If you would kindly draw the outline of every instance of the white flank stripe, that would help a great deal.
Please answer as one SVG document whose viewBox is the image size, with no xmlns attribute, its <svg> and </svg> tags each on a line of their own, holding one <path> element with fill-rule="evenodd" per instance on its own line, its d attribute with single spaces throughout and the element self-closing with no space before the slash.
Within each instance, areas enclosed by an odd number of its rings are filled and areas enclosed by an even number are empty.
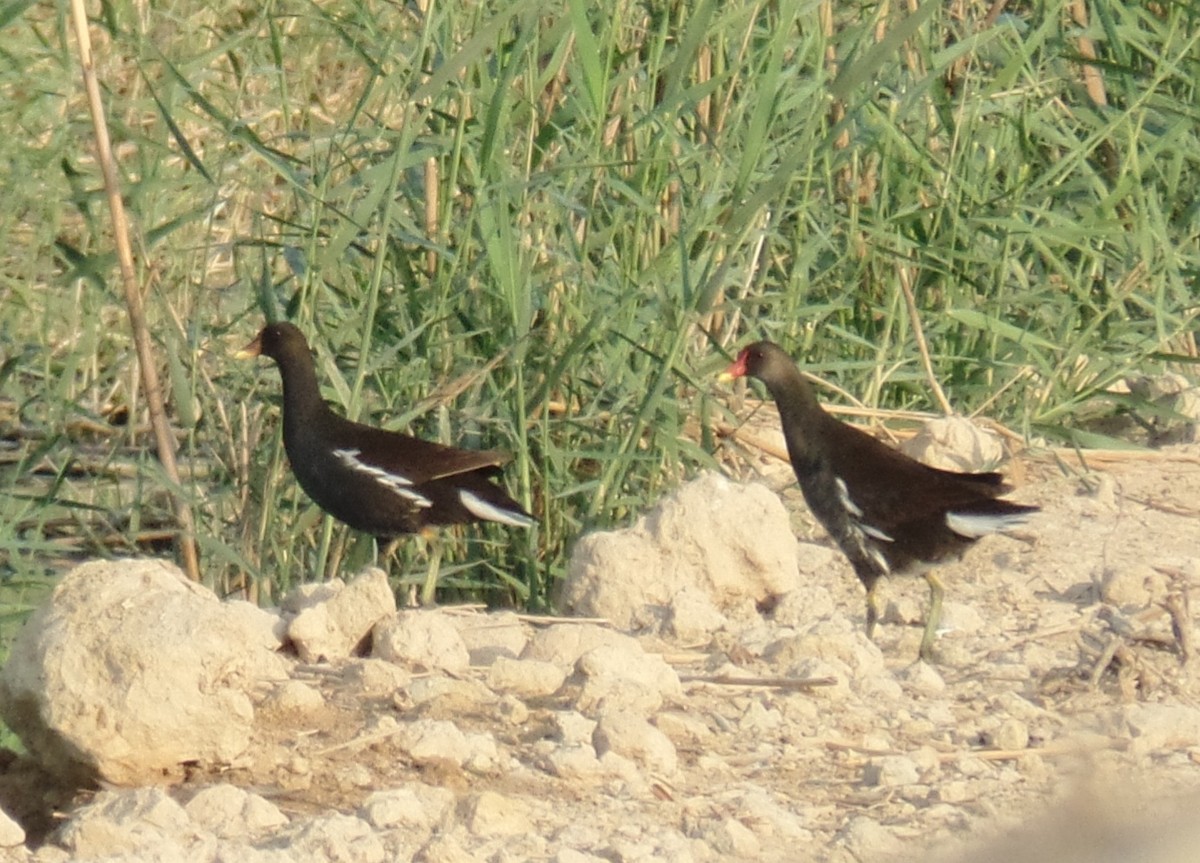
<svg viewBox="0 0 1200 863">
<path fill-rule="evenodd" d="M 405 477 L 387 471 L 359 460 L 360 450 L 354 449 L 338 449 L 333 452 L 343 464 L 354 470 L 369 476 L 393 492 L 420 508 L 429 508 L 432 504 L 430 500 L 412 489 L 413 483 Z"/>
<path fill-rule="evenodd" d="M 844 481 L 839 477 L 835 477 L 835 482 L 838 493 L 839 500 L 843 506 L 851 515 L 861 518 L 863 511 L 852 500 L 849 495 L 848 489 Z"/>
<path fill-rule="evenodd" d="M 894 538 L 883 531 L 866 523 L 861 520 L 864 514 L 861 508 L 855 504 L 849 495 L 848 489 L 844 481 L 840 478 L 835 478 L 839 501 L 851 516 L 857 528 L 866 535 L 877 540 L 885 542 L 894 542 Z"/>
<path fill-rule="evenodd" d="M 884 574 L 890 574 L 890 567 L 886 559 L 880 550 L 874 547 L 869 547 L 868 553 Z"/>
<path fill-rule="evenodd" d="M 478 518 L 519 527 L 527 527 L 533 524 L 533 520 L 527 516 L 494 506 L 468 491 L 460 489 L 459 494 L 461 503 L 471 514 Z"/>
<path fill-rule="evenodd" d="M 875 543 L 868 541 L 867 536 L 859 523 L 852 521 L 850 527 L 850 537 L 859 554 L 870 558 L 882 573 L 887 575 L 890 571 L 890 567 L 880 548 Z"/>
<path fill-rule="evenodd" d="M 860 528 L 869 536 L 875 539 L 885 542 L 894 542 L 894 538 L 885 532 L 879 529 L 863 523 Z"/>
<path fill-rule="evenodd" d="M 948 512 L 946 516 L 946 525 L 955 533 L 968 538 L 978 538 L 989 534 L 1006 531 L 1026 523 L 1033 513 L 985 514 L 977 514 Z"/>
</svg>

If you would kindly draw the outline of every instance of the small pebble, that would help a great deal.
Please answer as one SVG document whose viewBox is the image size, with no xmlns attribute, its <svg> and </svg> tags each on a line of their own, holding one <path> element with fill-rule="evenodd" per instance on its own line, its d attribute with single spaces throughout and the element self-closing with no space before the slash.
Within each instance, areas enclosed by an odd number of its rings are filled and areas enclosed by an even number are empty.
<svg viewBox="0 0 1200 863">
<path fill-rule="evenodd" d="M 1027 725 L 1020 720 L 1013 718 L 1008 718 L 992 734 L 993 745 L 999 750 L 1024 750 L 1028 745 L 1030 736 Z"/>
<path fill-rule="evenodd" d="M 911 757 L 899 755 L 881 757 L 873 760 L 864 767 L 863 776 L 863 781 L 865 785 L 873 787 L 890 787 L 914 784 L 920 780 L 920 772 L 915 761 Z"/>
<path fill-rule="evenodd" d="M 474 835 L 487 837 L 519 835 L 532 832 L 534 828 L 528 817 L 528 808 L 522 801 L 491 791 L 483 791 L 467 799 L 461 808 L 465 825 Z"/>
</svg>

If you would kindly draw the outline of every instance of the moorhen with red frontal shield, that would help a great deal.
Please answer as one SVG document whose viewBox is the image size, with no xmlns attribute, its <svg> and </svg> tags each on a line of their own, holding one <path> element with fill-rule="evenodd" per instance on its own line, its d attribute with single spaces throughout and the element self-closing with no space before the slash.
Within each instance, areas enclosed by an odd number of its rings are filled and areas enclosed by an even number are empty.
<svg viewBox="0 0 1200 863">
<path fill-rule="evenodd" d="M 960 556 L 981 536 L 1022 526 L 1038 508 L 998 498 L 1009 490 L 999 473 L 959 473 L 930 467 L 908 457 L 856 427 L 843 423 L 825 412 L 791 357 L 777 345 L 763 340 L 745 347 L 720 377 L 723 382 L 747 375 L 763 382 L 778 407 L 790 460 L 808 506 L 848 559 L 867 592 L 867 634 L 872 636 L 879 615 L 874 587 L 882 576 L 903 573 L 922 574 L 929 584 L 931 601 L 920 649 L 921 658 L 930 661 L 941 613 L 943 586 L 931 569 L 934 564 Z"/>
</svg>

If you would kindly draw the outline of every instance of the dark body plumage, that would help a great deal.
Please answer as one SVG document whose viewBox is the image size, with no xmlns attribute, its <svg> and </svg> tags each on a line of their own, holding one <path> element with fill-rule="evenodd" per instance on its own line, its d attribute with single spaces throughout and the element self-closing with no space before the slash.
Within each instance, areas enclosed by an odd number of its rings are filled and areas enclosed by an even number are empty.
<svg viewBox="0 0 1200 863">
<path fill-rule="evenodd" d="M 879 578 L 890 573 L 923 573 L 930 584 L 932 601 L 921 649 L 922 657 L 930 656 L 940 614 L 941 585 L 929 570 L 937 562 L 959 556 L 981 536 L 1018 526 L 1039 508 L 1002 500 L 998 496 L 1009 490 L 998 473 L 959 473 L 930 467 L 908 457 L 857 428 L 841 422 L 823 410 L 796 365 L 780 347 L 767 341 L 748 345 L 722 376 L 724 380 L 748 375 L 763 382 L 778 406 L 790 460 L 807 504 L 849 560 L 868 593 L 868 633 L 872 632 L 878 616 L 874 590 Z"/>
<path fill-rule="evenodd" d="M 471 451 L 449 447 L 355 422 L 335 414 L 321 398 L 312 354 L 302 333 L 290 323 L 273 323 L 264 328 L 238 356 L 268 356 L 278 364 L 283 382 L 283 439 L 292 470 L 301 487 L 324 511 L 353 528 L 384 540 L 430 527 L 480 521 L 494 521 L 516 526 L 530 526 L 534 519 L 493 481 L 510 457 L 500 451 Z"/>
</svg>

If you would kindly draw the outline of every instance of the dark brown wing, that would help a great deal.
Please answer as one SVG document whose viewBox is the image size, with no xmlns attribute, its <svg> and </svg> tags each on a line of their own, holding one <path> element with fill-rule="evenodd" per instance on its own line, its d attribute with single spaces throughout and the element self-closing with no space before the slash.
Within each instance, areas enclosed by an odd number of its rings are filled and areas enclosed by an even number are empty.
<svg viewBox="0 0 1200 863">
<path fill-rule="evenodd" d="M 357 423 L 351 423 L 341 429 L 337 440 L 333 442 L 334 448 L 358 449 L 361 459 L 380 469 L 405 478 L 414 485 L 480 471 L 491 475 L 511 459 L 511 455 L 500 450 L 469 450 L 452 447 L 414 437 L 406 434 L 376 428 Z"/>
<path fill-rule="evenodd" d="M 884 531 L 889 531 L 901 525 L 942 517 L 946 512 L 970 507 L 996 497 L 1008 489 L 999 473 L 960 473 L 933 468 L 914 460 L 855 427 L 839 423 L 841 439 L 831 452 L 833 473 L 845 483 L 849 498 L 862 510 L 864 522 Z"/>
</svg>

